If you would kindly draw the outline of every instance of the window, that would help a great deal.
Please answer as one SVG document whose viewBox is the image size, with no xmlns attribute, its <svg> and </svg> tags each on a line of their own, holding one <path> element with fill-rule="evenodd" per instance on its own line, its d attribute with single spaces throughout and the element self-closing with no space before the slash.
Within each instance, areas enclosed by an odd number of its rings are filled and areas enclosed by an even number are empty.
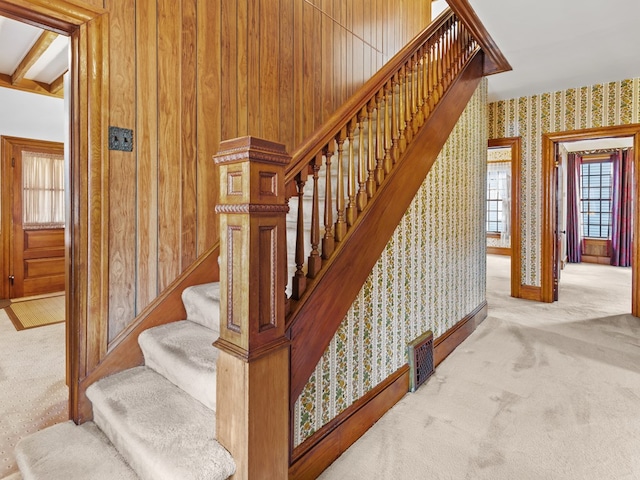
<svg viewBox="0 0 640 480">
<path fill-rule="evenodd" d="M 595 161 L 583 162 L 581 166 L 581 211 L 584 237 L 594 238 L 609 239 L 611 234 L 612 210 L 612 161 Z"/>
<path fill-rule="evenodd" d="M 64 228 L 64 160 L 62 155 L 30 152 L 24 151 L 22 155 L 23 195 L 23 227 L 28 228 Z"/>
<path fill-rule="evenodd" d="M 510 162 L 493 162 L 488 165 L 487 178 L 487 199 L 486 232 L 499 233 L 505 231 L 504 219 L 504 215 L 508 213 L 503 211 L 503 203 L 508 197 L 510 166 Z"/>
</svg>

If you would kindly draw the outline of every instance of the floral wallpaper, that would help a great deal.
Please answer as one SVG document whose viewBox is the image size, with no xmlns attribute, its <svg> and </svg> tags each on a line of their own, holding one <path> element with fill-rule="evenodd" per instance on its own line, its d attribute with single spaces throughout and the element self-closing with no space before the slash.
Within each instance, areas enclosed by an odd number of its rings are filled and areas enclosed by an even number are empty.
<svg viewBox="0 0 640 480">
<path fill-rule="evenodd" d="M 581 129 L 637 123 L 640 119 L 640 77 L 608 83 L 581 87 L 491 103 L 488 108 L 489 121 L 489 138 L 515 137 L 519 135 L 522 139 L 521 166 L 521 238 L 522 268 L 521 283 L 525 285 L 541 286 L 541 250 L 542 134 Z"/>
<path fill-rule="evenodd" d="M 318 365 L 295 405 L 294 444 L 298 445 L 408 361 L 406 345 L 427 330 L 431 330 L 437 338 L 485 301 L 485 210 L 487 142 L 487 83 L 483 80 L 450 136 L 442 151 Z"/>
</svg>

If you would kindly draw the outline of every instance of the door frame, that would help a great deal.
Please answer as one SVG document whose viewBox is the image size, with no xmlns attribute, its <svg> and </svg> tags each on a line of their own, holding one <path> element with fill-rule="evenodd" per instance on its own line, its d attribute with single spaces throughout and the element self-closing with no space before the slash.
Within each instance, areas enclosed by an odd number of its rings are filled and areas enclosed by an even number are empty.
<svg viewBox="0 0 640 480">
<path fill-rule="evenodd" d="M 638 263 L 640 259 L 640 225 L 636 219 L 640 219 L 640 181 L 639 163 L 640 153 L 640 124 L 631 124 L 618 126 L 604 127 L 542 134 L 542 193 L 541 282 L 541 301 L 549 303 L 553 301 L 553 246 L 554 236 L 553 213 L 556 197 L 552 183 L 555 158 L 555 145 L 562 142 L 603 138 L 633 137 L 634 183 L 635 187 L 634 218 L 632 261 L 632 315 L 638 317 L 640 313 L 640 295 L 638 291 Z"/>
<path fill-rule="evenodd" d="M 109 95 L 108 80 L 108 53 L 109 39 L 108 16 L 105 10 L 63 0 L 0 0 L 0 14 L 24 22 L 71 37 L 70 74 L 70 108 L 69 151 L 65 158 L 67 168 L 65 181 L 66 219 L 65 223 L 67 375 L 69 386 L 69 416 L 78 423 L 91 418 L 91 408 L 82 388 L 81 381 L 99 362 L 107 352 L 108 288 L 108 140 L 107 136 Z"/>
<path fill-rule="evenodd" d="M 521 298 L 521 227 L 520 223 L 521 213 L 520 199 L 521 193 L 521 137 L 507 137 L 509 138 L 490 139 L 488 142 L 488 148 L 504 147 L 511 147 L 511 239 L 510 243 L 511 257 L 511 296 L 517 298 Z"/>
</svg>

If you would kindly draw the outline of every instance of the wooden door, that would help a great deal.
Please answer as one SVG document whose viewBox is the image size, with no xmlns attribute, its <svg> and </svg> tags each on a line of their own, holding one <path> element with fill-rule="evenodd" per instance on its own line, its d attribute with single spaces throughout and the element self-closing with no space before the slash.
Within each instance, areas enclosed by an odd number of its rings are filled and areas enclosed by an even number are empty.
<svg viewBox="0 0 640 480">
<path fill-rule="evenodd" d="M 60 162 L 63 154 L 63 145 L 58 143 L 3 137 L 3 167 L 5 171 L 3 186 L 3 243 L 5 250 L 4 286 L 3 290 L 5 298 L 15 298 L 64 291 L 65 287 L 65 262 L 63 217 L 62 223 L 50 221 L 52 219 L 39 220 L 40 216 L 25 215 L 26 208 L 25 201 L 29 202 L 29 196 L 25 197 L 25 162 L 35 156 L 48 158 L 54 161 Z M 33 185 L 26 185 L 26 191 L 33 190 Z M 51 196 L 56 192 L 50 191 Z"/>
</svg>

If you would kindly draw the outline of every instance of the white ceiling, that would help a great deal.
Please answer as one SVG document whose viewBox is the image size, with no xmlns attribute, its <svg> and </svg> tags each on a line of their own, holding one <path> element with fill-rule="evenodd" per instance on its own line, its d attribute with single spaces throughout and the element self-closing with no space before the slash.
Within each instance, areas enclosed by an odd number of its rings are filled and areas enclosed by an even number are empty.
<svg viewBox="0 0 640 480">
<path fill-rule="evenodd" d="M 625 79 L 640 77 L 640 0 L 468 0 L 481 21 L 514 70 L 489 77 L 489 101 L 494 101 Z"/>
<path fill-rule="evenodd" d="M 7 75 L 12 75 L 24 57 L 29 51 L 44 30 L 33 26 L 0 16 L 0 73 Z M 48 48 L 27 72 L 24 78 L 48 84 L 54 81 L 68 69 L 69 53 L 69 38 L 59 34 Z"/>
</svg>

